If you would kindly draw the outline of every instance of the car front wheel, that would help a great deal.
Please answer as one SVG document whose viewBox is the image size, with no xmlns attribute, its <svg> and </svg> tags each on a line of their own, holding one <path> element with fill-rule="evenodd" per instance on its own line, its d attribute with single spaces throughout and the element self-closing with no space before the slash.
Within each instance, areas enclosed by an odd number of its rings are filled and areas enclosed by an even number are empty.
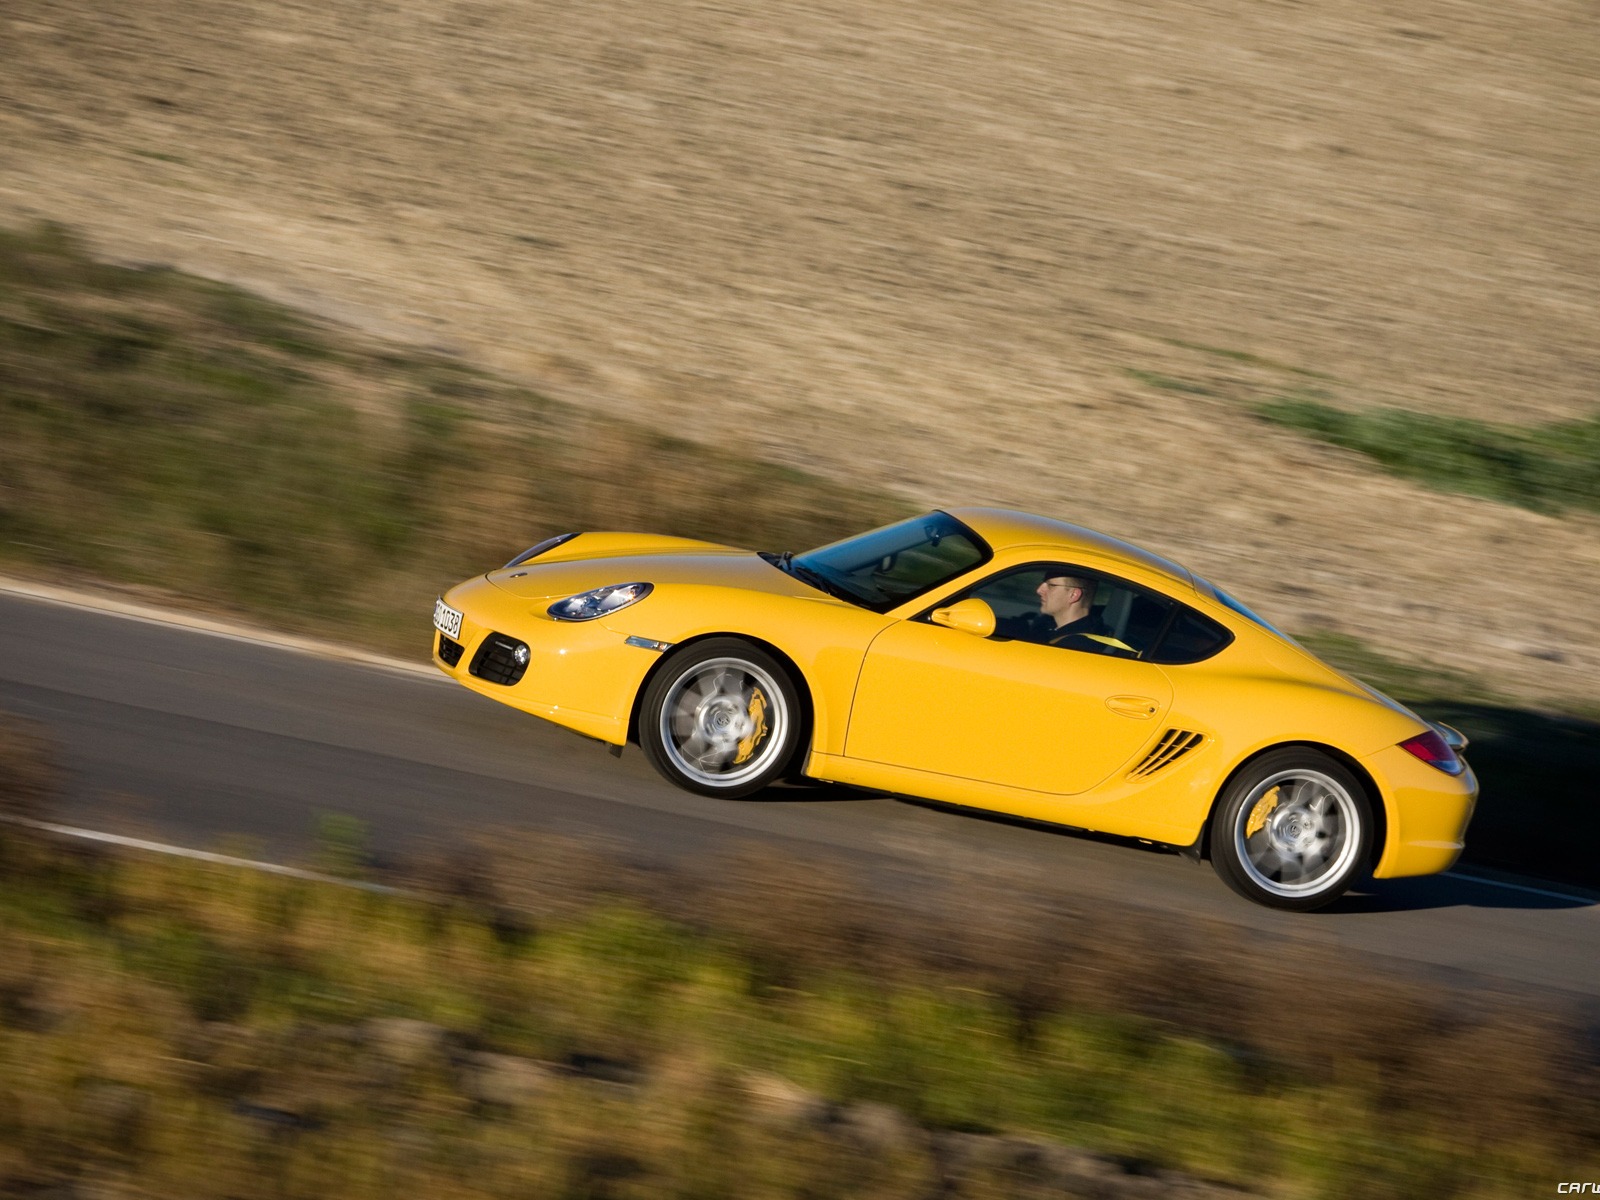
<svg viewBox="0 0 1600 1200">
<path fill-rule="evenodd" d="M 692 792 L 734 798 L 750 795 L 785 773 L 796 754 L 802 730 L 802 709 L 795 685 L 783 665 L 759 648 L 737 638 L 713 638 L 690 646 L 665 663 L 649 683 L 640 709 L 639 740 L 647 759 L 666 779 Z"/>
<path fill-rule="evenodd" d="M 1339 897 L 1360 877 L 1366 865 L 1373 828 L 1371 804 L 1363 786 L 1344 766 L 1320 751 L 1290 748 L 1261 755 L 1237 775 L 1220 797 L 1211 822 L 1211 856 L 1215 870 L 1226 883 L 1241 895 L 1273 908 L 1300 911 L 1316 910 Z"/>
</svg>

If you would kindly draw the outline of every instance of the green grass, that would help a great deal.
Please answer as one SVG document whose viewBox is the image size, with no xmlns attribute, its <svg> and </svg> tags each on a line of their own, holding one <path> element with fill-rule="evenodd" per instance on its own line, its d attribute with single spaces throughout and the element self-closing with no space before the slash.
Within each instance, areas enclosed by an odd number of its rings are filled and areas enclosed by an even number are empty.
<svg viewBox="0 0 1600 1200">
<path fill-rule="evenodd" d="M 1171 345 L 1246 365 L 1322 380 L 1333 381 L 1335 377 L 1322 372 L 1294 366 L 1240 350 L 1213 346 L 1172 338 L 1162 339 Z"/>
<path fill-rule="evenodd" d="M 1600 511 L 1600 413 L 1585 419 L 1528 427 L 1436 416 L 1389 407 L 1353 413 L 1311 398 L 1285 397 L 1259 407 L 1257 411 L 1267 420 L 1365 455 L 1395 474 L 1416 480 L 1438 490 L 1474 495 L 1543 512 L 1568 510 Z"/>
<path fill-rule="evenodd" d="M 248 293 L 169 270 L 138 270 L 96 262 L 63 229 L 0 233 L 0 562 L 133 584 L 284 626 L 404 649 L 425 641 L 425 613 L 436 591 L 557 531 L 587 528 L 638 528 L 773 549 L 800 549 L 910 513 L 904 502 L 866 488 L 837 486 L 801 471 L 756 461 L 558 403 L 450 359 L 372 343 Z"/>
<path fill-rule="evenodd" d="M 1594 1087 L 1548 1014 L 1459 1007 L 1436 991 L 1353 978 L 1341 963 L 1229 956 L 1227 938 L 1209 927 L 1092 912 L 1050 917 L 1002 896 L 948 924 L 846 888 L 819 922 L 814 864 L 656 881 L 661 901 L 631 892 L 626 869 L 597 860 L 580 902 L 522 912 L 520 934 L 507 936 L 503 892 L 545 880 L 549 859 L 519 880 L 514 847 L 504 842 L 482 860 L 477 899 L 379 895 L 212 865 L 84 853 L 0 829 L 0 1191 L 255 1197 L 426 1195 L 433 1197 L 922 1197 L 946 1173 L 942 1196 L 975 1198 L 1048 1194 L 1009 1169 L 941 1169 L 949 1133 L 1026 1137 L 1282 1194 L 1310 1197 L 1526 1195 L 1556 1161 L 1573 1174 L 1598 1161 Z M 766 1117 L 745 1091 L 753 1073 L 786 1079 L 833 1105 L 890 1104 L 915 1126 L 899 1148 L 867 1147 L 835 1127 Z M 485 1052 L 544 1064 L 548 1086 L 519 1102 L 477 1099 L 472 1064 Z M 374 1023 L 397 1017 L 426 1022 L 435 1041 L 397 1052 Z M 578 1068 L 599 1061 L 625 1082 L 595 1083 Z M 1019 971 L 1033 988 L 1026 1021 L 1017 1003 Z M 1041 943 L 1052 948 L 1047 970 L 1028 965 Z M 1149 954 L 1166 937 L 1177 957 Z"/>
<path fill-rule="evenodd" d="M 1209 396 L 1217 395 L 1216 391 L 1209 386 L 1156 372 L 1125 367 L 1125 374 L 1147 385 L 1158 389 L 1196 395 Z"/>
<path fill-rule="evenodd" d="M 1335 395 L 1324 387 L 1305 385 L 1258 403 L 1248 398 L 1260 394 L 1258 384 L 1200 382 L 1153 371 L 1124 368 L 1126 374 L 1153 388 L 1200 396 L 1229 397 L 1250 405 L 1260 418 L 1369 457 L 1387 471 L 1442 491 L 1472 495 L 1552 514 L 1568 510 L 1600 511 L 1600 412 L 1583 419 L 1525 426 L 1433 415 L 1389 406 L 1355 411 L 1329 403 Z M 1333 377 L 1238 351 L 1167 338 L 1169 344 L 1239 364 L 1331 382 Z"/>
</svg>

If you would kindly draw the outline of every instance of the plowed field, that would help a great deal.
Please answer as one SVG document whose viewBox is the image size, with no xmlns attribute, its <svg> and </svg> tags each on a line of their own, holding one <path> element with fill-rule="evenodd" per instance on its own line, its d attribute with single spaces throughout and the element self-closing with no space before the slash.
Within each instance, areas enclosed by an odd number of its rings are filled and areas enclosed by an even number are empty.
<svg viewBox="0 0 1600 1200">
<path fill-rule="evenodd" d="M 372 331 L 434 346 L 684 435 L 945 502 L 998 502 L 1047 512 L 1133 538 L 1218 579 L 1291 628 L 1342 630 L 1398 655 L 1486 673 L 1521 696 L 1592 700 L 1600 662 L 1600 523 L 1437 494 L 1257 420 L 1249 403 L 1287 393 L 1527 423 L 1588 415 L 1600 384 L 1599 26 L 1579 2 L 1221 2 L 892 0 L 741 5 L 640 0 L 408 0 L 314 4 L 176 0 L 10 0 L 0 14 L 0 221 L 45 217 L 80 227 L 106 255 L 171 264 L 244 284 Z"/>
</svg>

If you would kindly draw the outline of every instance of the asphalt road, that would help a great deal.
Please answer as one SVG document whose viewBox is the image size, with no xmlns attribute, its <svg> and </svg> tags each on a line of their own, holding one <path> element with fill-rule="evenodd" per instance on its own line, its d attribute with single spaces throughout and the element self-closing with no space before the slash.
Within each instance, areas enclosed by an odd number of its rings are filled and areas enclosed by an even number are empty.
<svg viewBox="0 0 1600 1200">
<path fill-rule="evenodd" d="M 399 851 L 466 831 L 512 828 L 603 840 L 654 856 L 687 861 L 753 841 L 855 863 L 906 888 L 951 869 L 1011 880 L 1034 879 L 1079 897 L 1221 919 L 1298 954 L 1333 945 L 1411 970 L 1497 990 L 1565 993 L 1589 1003 L 1600 997 L 1600 905 L 1530 880 L 1516 887 L 1456 876 L 1378 883 L 1321 913 L 1299 916 L 1271 912 L 1236 898 L 1207 868 L 1137 846 L 1031 829 L 833 788 L 784 790 L 758 801 L 728 802 L 681 793 L 658 779 L 633 747 L 616 760 L 593 744 L 468 692 L 440 676 L 343 662 L 275 646 L 0 592 L 0 708 L 45 721 L 62 746 L 70 778 L 59 821 L 206 848 L 247 837 L 260 856 L 305 859 L 319 813 L 348 813 L 369 824 L 378 851 Z"/>
</svg>

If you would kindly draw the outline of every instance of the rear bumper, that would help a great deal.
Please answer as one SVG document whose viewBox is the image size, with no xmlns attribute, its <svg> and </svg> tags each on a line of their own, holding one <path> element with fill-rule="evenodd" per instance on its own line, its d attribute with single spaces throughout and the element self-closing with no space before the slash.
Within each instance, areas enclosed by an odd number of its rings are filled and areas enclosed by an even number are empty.
<svg viewBox="0 0 1600 1200">
<path fill-rule="evenodd" d="M 1387 830 L 1385 846 L 1373 874 L 1380 879 L 1433 874 L 1450 869 L 1463 851 L 1465 834 L 1477 800 L 1478 784 L 1469 766 L 1460 776 L 1452 777 L 1427 764 L 1395 745 L 1361 760 L 1383 792 Z"/>
</svg>

